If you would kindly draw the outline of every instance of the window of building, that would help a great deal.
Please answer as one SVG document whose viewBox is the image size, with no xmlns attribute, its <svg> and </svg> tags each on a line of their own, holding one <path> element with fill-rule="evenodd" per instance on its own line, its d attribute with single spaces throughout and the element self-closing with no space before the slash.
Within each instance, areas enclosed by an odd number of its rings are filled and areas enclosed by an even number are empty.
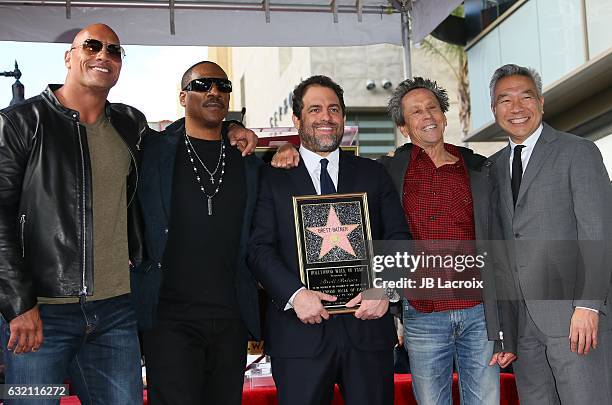
<svg viewBox="0 0 612 405">
<path fill-rule="evenodd" d="M 371 111 L 347 111 L 346 125 L 353 125 L 358 127 L 358 135 L 359 155 L 365 157 L 375 159 L 395 149 L 395 128 L 385 109 Z"/>
<path fill-rule="evenodd" d="M 464 5 L 465 17 L 468 30 L 468 41 L 472 39 L 492 23 L 515 3 L 519 0 L 465 0 Z"/>
</svg>

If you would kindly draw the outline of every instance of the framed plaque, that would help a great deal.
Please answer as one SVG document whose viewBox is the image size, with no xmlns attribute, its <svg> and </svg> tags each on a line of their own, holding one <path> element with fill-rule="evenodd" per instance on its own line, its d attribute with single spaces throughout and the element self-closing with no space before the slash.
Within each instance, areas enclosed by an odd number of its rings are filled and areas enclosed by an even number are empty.
<svg viewBox="0 0 612 405">
<path fill-rule="evenodd" d="M 338 297 L 336 302 L 323 302 L 324 307 L 331 313 L 355 312 L 356 308 L 348 308 L 344 305 L 359 293 L 373 286 L 371 233 L 366 192 L 349 194 L 315 195 L 293 197 L 294 214 L 300 275 L 303 283 L 310 290 L 323 292 Z"/>
</svg>

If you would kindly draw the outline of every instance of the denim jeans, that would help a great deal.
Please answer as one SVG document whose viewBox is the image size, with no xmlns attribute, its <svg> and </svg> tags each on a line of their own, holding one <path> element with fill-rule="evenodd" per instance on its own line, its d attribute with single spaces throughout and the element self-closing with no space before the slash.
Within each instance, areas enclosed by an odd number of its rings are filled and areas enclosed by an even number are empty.
<svg viewBox="0 0 612 405">
<path fill-rule="evenodd" d="M 10 333 L 9 324 L 2 318 L 1 337 L 6 367 L 6 384 L 62 384 L 67 377 L 71 382 L 71 387 L 77 394 L 83 405 L 134 405 L 143 403 L 143 392 L 141 370 L 141 360 L 134 309 L 128 294 L 122 296 L 96 301 L 87 301 L 82 304 L 40 304 L 39 308 L 42 321 L 44 342 L 38 351 L 17 355 L 6 350 Z M 5 400 L 5 405 L 38 404 L 52 405 L 59 404 L 59 400 L 14 400 Z"/>
<path fill-rule="evenodd" d="M 494 342 L 488 341 L 483 306 L 482 304 L 466 309 L 427 313 L 419 312 L 406 301 L 404 301 L 404 332 L 405 346 L 408 353 L 412 376 L 414 394 L 419 405 L 452 405 L 452 383 L 453 363 L 455 361 L 459 378 L 460 397 L 462 405 L 498 405 L 500 401 L 499 367 L 487 365 L 493 353 Z"/>
</svg>

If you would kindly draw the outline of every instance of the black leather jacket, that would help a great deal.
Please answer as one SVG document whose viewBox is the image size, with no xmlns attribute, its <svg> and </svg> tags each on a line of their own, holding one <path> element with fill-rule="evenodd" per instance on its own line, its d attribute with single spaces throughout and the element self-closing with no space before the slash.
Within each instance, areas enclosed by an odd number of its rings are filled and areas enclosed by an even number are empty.
<svg viewBox="0 0 612 405">
<path fill-rule="evenodd" d="M 85 127 L 79 124 L 79 113 L 62 106 L 53 93 L 60 85 L 50 85 L 43 93 L 20 104 L 0 111 L 0 311 L 8 322 L 37 304 L 37 296 L 59 297 L 92 295 L 94 289 L 93 280 L 92 192 L 90 160 Z M 129 254 L 131 262 L 136 266 L 142 259 L 142 240 L 139 208 L 134 197 L 138 180 L 140 140 L 147 127 L 144 115 L 134 108 L 121 104 L 107 104 L 105 114 L 128 146 L 132 161 L 127 185 Z"/>
</svg>

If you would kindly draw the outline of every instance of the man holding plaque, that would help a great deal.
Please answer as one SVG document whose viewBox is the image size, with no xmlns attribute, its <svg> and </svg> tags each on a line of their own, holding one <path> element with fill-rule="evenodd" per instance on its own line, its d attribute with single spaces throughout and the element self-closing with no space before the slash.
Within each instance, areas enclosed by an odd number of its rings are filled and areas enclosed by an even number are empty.
<svg viewBox="0 0 612 405">
<path fill-rule="evenodd" d="M 268 166 L 262 169 L 260 180 L 261 186 L 253 221 L 248 260 L 251 269 L 268 294 L 269 300 L 264 333 L 265 349 L 272 359 L 272 371 L 278 392 L 279 404 L 329 404 L 332 400 L 334 383 L 339 383 L 346 404 L 393 404 L 393 349 L 396 339 L 392 318 L 388 311 L 388 300 L 383 293 L 358 293 L 344 305 L 345 309 L 358 308 L 352 313 L 330 314 L 325 305 L 333 305 L 343 290 L 337 286 L 337 295 L 330 295 L 312 287 L 308 290 L 300 275 L 301 249 L 318 249 L 317 260 L 323 262 L 330 257 L 346 257 L 360 254 L 359 243 L 355 242 L 355 234 L 368 232 L 365 220 L 350 220 L 343 206 L 330 204 L 320 212 L 322 226 L 296 229 L 297 219 L 314 220 L 310 217 L 294 216 L 294 197 L 310 195 L 323 200 L 331 194 L 366 193 L 367 208 L 360 218 L 369 220 L 371 238 L 375 240 L 411 239 L 398 196 L 385 169 L 375 162 L 339 151 L 344 128 L 345 108 L 342 88 L 326 76 L 312 76 L 298 85 L 293 94 L 293 119 L 301 140 L 299 166 L 286 171 Z M 299 244 L 296 235 L 300 232 L 314 244 Z M 349 200 L 358 194 L 350 194 Z"/>
<path fill-rule="evenodd" d="M 458 147 L 444 142 L 448 97 L 446 91 L 430 80 L 416 77 L 400 83 L 389 102 L 389 111 L 398 129 L 412 141 L 397 149 L 392 157 L 382 157 L 378 160 L 387 169 L 398 192 L 402 194 L 402 205 L 412 233 L 420 247 L 417 252 L 424 250 L 475 256 L 476 252 L 474 241 L 488 239 L 489 187 L 487 159 L 466 148 Z M 418 268 L 414 276 L 442 274 L 449 277 L 440 280 L 445 281 L 469 280 L 474 275 L 484 286 L 482 290 L 466 289 L 439 289 L 437 281 L 433 287 L 407 290 L 409 296 L 404 301 L 404 340 L 409 356 L 415 397 L 420 404 L 450 403 L 451 397 L 453 362 L 456 353 L 463 402 L 467 404 L 499 404 L 499 374 L 497 363 L 504 368 L 516 358 L 516 342 L 511 333 L 502 333 L 514 323 L 508 302 L 497 302 L 495 280 L 491 271 L 451 271 L 442 273 L 440 269 Z M 300 159 L 292 146 L 282 147 L 273 160 L 274 165 L 285 168 L 293 167 Z"/>
</svg>

